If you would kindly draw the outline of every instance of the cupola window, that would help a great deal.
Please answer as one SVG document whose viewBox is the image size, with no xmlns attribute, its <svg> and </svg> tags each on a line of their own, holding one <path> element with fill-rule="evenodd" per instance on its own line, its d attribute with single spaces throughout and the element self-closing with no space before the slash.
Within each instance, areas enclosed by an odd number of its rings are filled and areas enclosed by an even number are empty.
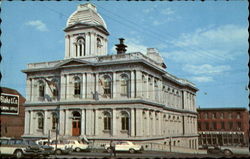
<svg viewBox="0 0 250 159">
<path fill-rule="evenodd" d="M 37 115 L 38 121 L 37 119 L 38 123 L 38 129 L 42 130 L 44 127 L 44 117 L 42 113 L 38 113 Z"/>
<path fill-rule="evenodd" d="M 44 100 L 45 94 L 45 83 L 44 82 L 40 80 L 39 83 L 39 100 Z"/>
<path fill-rule="evenodd" d="M 76 49 L 76 57 L 81 56 L 85 56 L 86 55 L 85 52 L 85 39 L 82 37 L 78 38 L 78 39 L 75 45 Z"/>
</svg>

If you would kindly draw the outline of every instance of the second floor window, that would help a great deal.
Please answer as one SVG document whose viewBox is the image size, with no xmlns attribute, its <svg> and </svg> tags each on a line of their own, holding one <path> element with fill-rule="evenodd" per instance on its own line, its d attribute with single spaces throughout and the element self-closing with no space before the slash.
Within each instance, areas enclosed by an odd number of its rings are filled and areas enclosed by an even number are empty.
<svg viewBox="0 0 250 159">
<path fill-rule="evenodd" d="M 221 122 L 221 129 L 224 130 L 225 129 L 225 125 L 224 122 Z"/>
<path fill-rule="evenodd" d="M 121 78 L 121 96 L 124 96 L 129 97 L 129 79 L 127 75 L 122 75 Z"/>
<path fill-rule="evenodd" d="M 79 77 L 75 77 L 74 80 L 74 95 L 78 95 L 77 96 L 81 94 L 81 81 Z"/>
<path fill-rule="evenodd" d="M 39 81 L 39 97 L 44 98 L 45 94 L 45 83 L 43 81 Z"/>
<path fill-rule="evenodd" d="M 104 90 L 104 96 L 107 97 L 111 98 L 111 78 L 109 76 L 105 76 L 104 79 L 104 88 L 103 86 Z"/>
</svg>

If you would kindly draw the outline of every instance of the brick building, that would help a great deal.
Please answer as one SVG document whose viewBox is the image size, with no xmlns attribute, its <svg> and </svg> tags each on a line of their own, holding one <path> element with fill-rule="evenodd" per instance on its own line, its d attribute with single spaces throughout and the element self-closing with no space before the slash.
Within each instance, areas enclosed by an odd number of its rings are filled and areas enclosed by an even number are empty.
<svg viewBox="0 0 250 159">
<path fill-rule="evenodd" d="M 1 113 L 0 119 L 1 131 L 1 137 L 12 137 L 19 138 L 24 132 L 24 106 L 25 98 L 17 91 L 16 90 L 4 87 L 0 87 L 1 95 L 1 99 L 0 97 L 1 102 L 0 109 L 1 109 L 0 113 Z"/>
<path fill-rule="evenodd" d="M 196 110 L 199 112 L 198 119 L 198 123 L 199 141 L 199 145 L 205 146 L 214 145 L 248 145 L 249 143 L 249 113 L 247 109 L 245 108 L 201 108 Z"/>
</svg>

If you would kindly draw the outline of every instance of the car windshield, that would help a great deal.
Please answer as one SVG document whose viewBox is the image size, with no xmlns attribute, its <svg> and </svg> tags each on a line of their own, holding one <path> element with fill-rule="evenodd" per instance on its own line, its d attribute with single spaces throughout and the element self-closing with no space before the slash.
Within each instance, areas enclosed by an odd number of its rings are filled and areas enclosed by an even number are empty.
<svg viewBox="0 0 250 159">
<path fill-rule="evenodd" d="M 26 140 L 23 142 L 27 145 L 37 146 L 35 145 L 37 145 L 34 141 L 30 140 Z"/>
</svg>

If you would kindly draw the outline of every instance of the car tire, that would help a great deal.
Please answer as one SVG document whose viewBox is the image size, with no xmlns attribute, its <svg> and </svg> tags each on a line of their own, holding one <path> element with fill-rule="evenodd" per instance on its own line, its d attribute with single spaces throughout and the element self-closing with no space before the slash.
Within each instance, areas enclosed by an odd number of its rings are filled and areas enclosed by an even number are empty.
<svg viewBox="0 0 250 159">
<path fill-rule="evenodd" d="M 135 150 L 133 149 L 129 149 L 130 154 L 131 153 L 135 153 Z"/>
<path fill-rule="evenodd" d="M 225 156 L 230 156 L 234 154 L 229 150 L 227 149 L 223 151 L 223 152 Z"/>
<path fill-rule="evenodd" d="M 62 150 L 58 149 L 55 151 L 56 156 L 57 155 L 61 155 L 62 154 Z"/>
<path fill-rule="evenodd" d="M 113 150 L 109 147 L 107 149 L 108 154 L 109 153 Z"/>
<path fill-rule="evenodd" d="M 20 150 L 16 150 L 14 154 L 16 159 L 17 157 L 19 159 L 23 157 L 23 152 Z"/>
<path fill-rule="evenodd" d="M 77 147 L 78 148 L 75 148 L 76 153 L 77 152 L 80 152 L 81 150 L 81 149 Z"/>
</svg>

